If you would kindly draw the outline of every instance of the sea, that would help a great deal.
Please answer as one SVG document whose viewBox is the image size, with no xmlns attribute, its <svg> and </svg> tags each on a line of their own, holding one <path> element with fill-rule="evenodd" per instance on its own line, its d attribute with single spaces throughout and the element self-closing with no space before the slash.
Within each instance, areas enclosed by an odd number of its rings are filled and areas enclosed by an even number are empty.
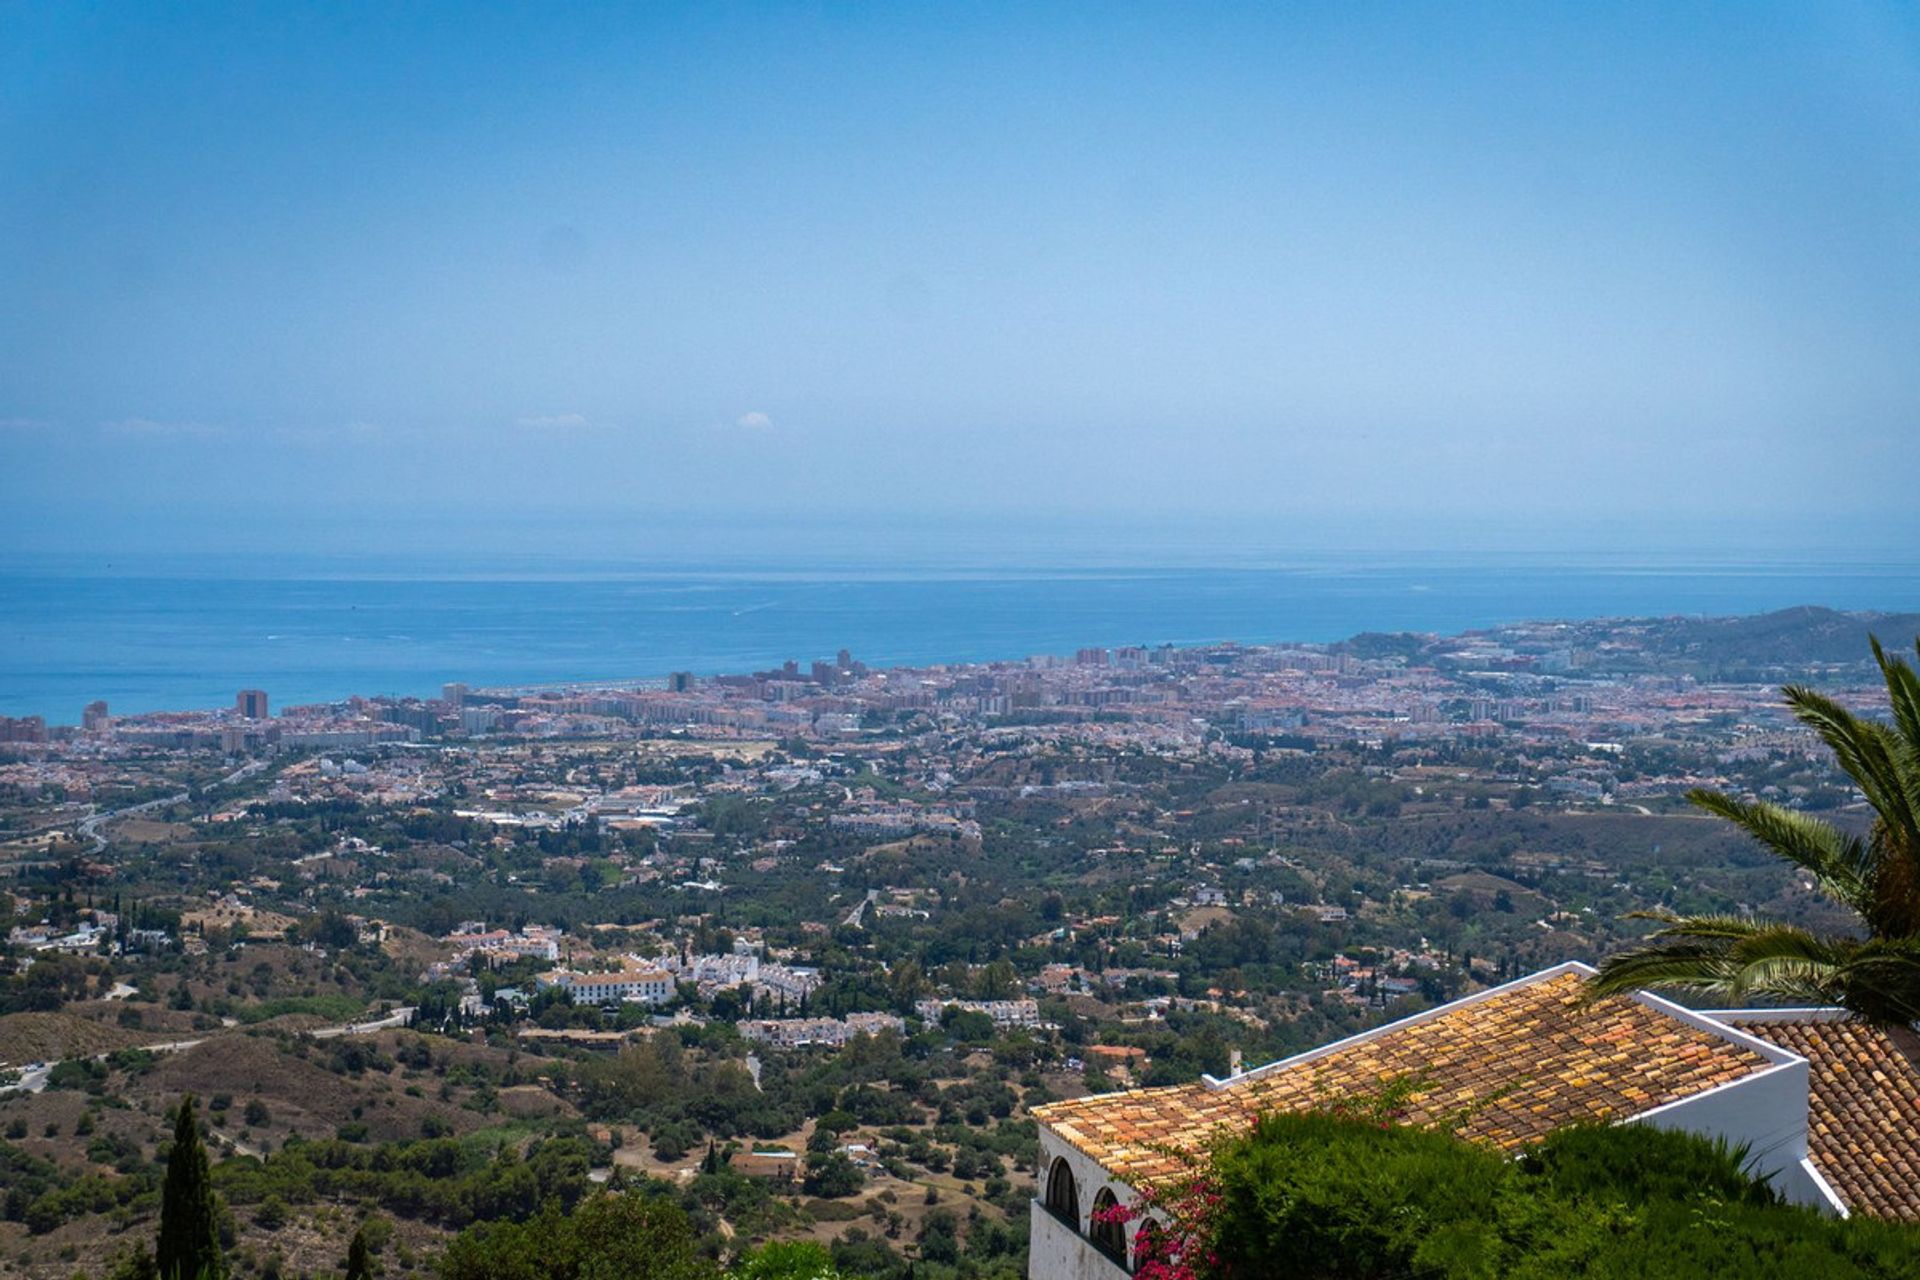
<svg viewBox="0 0 1920 1280">
<path fill-rule="evenodd" d="M 1748 614 L 1810 603 L 1851 610 L 1920 611 L 1920 560 L 1835 563 L 1791 558 L 1637 559 L 1406 555 L 1321 553 L 1262 564 L 991 566 L 835 563 L 808 567 L 786 563 L 634 564 L 576 561 L 405 560 L 368 554 L 294 557 L 175 556 L 142 560 L 14 556 L 0 562 L 0 716 L 43 715 L 49 723 L 76 723 L 85 703 L 104 698 L 115 715 L 229 706 L 238 688 L 266 689 L 275 707 L 365 695 L 435 695 L 445 681 L 479 687 L 644 681 L 675 671 L 738 673 L 832 656 L 842 648 L 875 667 L 1015 659 L 1094 646 L 1335 641 L 1363 631 L 1452 632 L 1529 619 Z"/>
</svg>

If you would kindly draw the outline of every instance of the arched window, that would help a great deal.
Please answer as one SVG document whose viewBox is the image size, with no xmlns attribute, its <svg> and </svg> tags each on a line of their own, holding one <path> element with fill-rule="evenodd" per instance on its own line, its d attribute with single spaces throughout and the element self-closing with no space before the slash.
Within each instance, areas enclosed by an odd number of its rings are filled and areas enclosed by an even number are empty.
<svg viewBox="0 0 1920 1280">
<path fill-rule="evenodd" d="M 1135 1232 L 1133 1254 L 1133 1269 L 1137 1271 L 1144 1264 L 1154 1261 L 1165 1262 L 1166 1240 L 1157 1222 L 1150 1216 L 1143 1216 Z"/>
<path fill-rule="evenodd" d="M 1102 1188 L 1093 1202 L 1089 1235 L 1091 1242 L 1095 1247 L 1122 1266 L 1126 1266 L 1127 1252 L 1125 1227 L 1120 1218 L 1120 1207 L 1111 1188 Z"/>
<path fill-rule="evenodd" d="M 1045 1202 L 1047 1208 L 1070 1223 L 1078 1230 L 1079 1220 L 1077 1185 L 1067 1161 L 1063 1158 L 1057 1158 L 1051 1168 L 1047 1185 Z"/>
</svg>

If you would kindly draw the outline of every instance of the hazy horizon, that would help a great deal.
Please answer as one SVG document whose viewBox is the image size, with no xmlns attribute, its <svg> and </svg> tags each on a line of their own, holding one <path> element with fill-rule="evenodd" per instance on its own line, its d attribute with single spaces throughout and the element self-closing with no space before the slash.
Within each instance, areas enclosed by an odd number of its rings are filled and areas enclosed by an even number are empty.
<svg viewBox="0 0 1920 1280">
<path fill-rule="evenodd" d="M 1131 540 L 1177 562 L 1323 551 L 1885 555 L 1920 543 L 1911 446 L 1920 429 L 1920 20 L 1894 6 L 1318 10 L 1027 7 L 1004 11 L 671 8 L 155 9 L 115 4 L 0 9 L 0 525 L 13 553 L 306 552 L 694 557 L 710 542 L 737 556 L 1044 559 Z"/>
<path fill-rule="evenodd" d="M 1359 519 L 1290 525 L 1284 517 L 1158 521 L 1029 516 L 1016 520 L 941 516 L 838 518 L 517 513 L 488 520 L 408 512 L 364 520 L 331 516 L 229 518 L 210 528 L 169 526 L 129 538 L 126 525 L 42 523 L 0 548 L 0 573 L 32 575 L 212 575 L 246 577 L 544 577 L 743 573 L 851 575 L 991 574 L 1258 569 L 1558 566 L 1598 572 L 1708 571 L 1729 574 L 1811 567 L 1839 576 L 1920 568 L 1920 543 L 1889 523 L 1810 522 L 1799 527 L 1702 520 L 1397 524 Z"/>
<path fill-rule="evenodd" d="M 97 697 L 120 715 L 223 705 L 237 688 L 263 688 L 282 703 L 323 703 L 355 695 L 432 696 L 450 679 L 482 686 L 656 681 L 671 671 L 738 674 L 827 657 L 844 648 L 875 666 L 1021 660 L 1033 654 L 1072 654 L 1087 646 L 1338 641 L 1363 632 L 1448 633 L 1531 620 L 1746 615 L 1811 604 L 1912 615 L 1920 594 L 1920 562 L 1838 567 L 1814 561 L 1649 568 L 1632 562 L 1587 569 L 1519 555 L 1475 566 L 1432 555 L 1415 565 L 1331 553 L 1286 567 L 972 570 L 934 561 L 886 569 L 802 564 L 701 569 L 463 557 L 370 562 L 358 557 L 190 557 L 147 567 L 114 564 L 34 576 L 0 569 L 0 609 L 7 654 L 0 666 L 0 715 L 40 714 L 53 723 L 71 722 Z M 1904 630 L 1881 637 L 1905 649 Z"/>
</svg>

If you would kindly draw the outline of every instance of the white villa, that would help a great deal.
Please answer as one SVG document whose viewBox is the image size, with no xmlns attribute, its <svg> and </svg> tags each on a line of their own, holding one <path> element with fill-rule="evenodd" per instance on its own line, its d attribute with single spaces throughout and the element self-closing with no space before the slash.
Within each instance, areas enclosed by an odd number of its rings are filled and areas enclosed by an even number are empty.
<svg viewBox="0 0 1920 1280">
<path fill-rule="evenodd" d="M 558 969 L 537 976 L 540 987 L 557 987 L 570 993 L 574 1003 L 608 1005 L 631 1001 L 659 1005 L 670 1002 L 678 994 L 674 974 L 658 969 L 624 968 L 618 971 L 603 973 L 583 973 Z"/>
<path fill-rule="evenodd" d="M 1197 1150 L 1221 1131 L 1245 1127 L 1263 1111 L 1311 1109 L 1341 1095 L 1372 1093 L 1396 1077 L 1419 1080 L 1408 1120 L 1431 1123 L 1462 1115 L 1453 1130 L 1464 1138 L 1511 1152 L 1574 1121 L 1641 1123 L 1725 1139 L 1748 1148 L 1748 1165 L 1790 1200 L 1832 1213 L 1920 1219 L 1920 1037 L 1868 1027 L 1831 1008 L 1695 1012 L 1646 992 L 1588 1003 L 1580 997 L 1591 968 L 1571 962 L 1250 1072 L 1186 1085 L 1108 1093 L 1039 1107 L 1038 1194 L 1031 1204 L 1031 1280 L 1115 1280 L 1133 1269 L 1136 1223 L 1095 1223 L 1094 1213 L 1181 1169 L 1176 1150 Z"/>
</svg>

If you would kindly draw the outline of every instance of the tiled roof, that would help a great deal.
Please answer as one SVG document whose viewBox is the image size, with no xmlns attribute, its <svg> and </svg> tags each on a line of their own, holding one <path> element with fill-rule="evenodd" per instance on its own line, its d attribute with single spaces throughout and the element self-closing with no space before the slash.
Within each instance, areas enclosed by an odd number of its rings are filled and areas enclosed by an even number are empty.
<svg viewBox="0 0 1920 1280">
<path fill-rule="evenodd" d="M 1893 1032 L 1842 1019 L 1739 1021 L 1738 1028 L 1810 1060 L 1809 1151 L 1824 1177 L 1853 1212 L 1920 1222 L 1920 1070 L 1915 1064 L 1916 1040 L 1912 1033 Z"/>
<path fill-rule="evenodd" d="M 1406 1113 L 1409 1122 L 1445 1124 L 1462 1137 L 1506 1149 L 1525 1144 L 1573 1121 L 1626 1118 L 1736 1080 L 1773 1065 L 1753 1049 L 1627 997 L 1582 1004 L 1580 972 L 1562 972 L 1470 999 L 1315 1055 L 1292 1059 L 1214 1089 L 1203 1083 L 1099 1095 L 1036 1108 L 1035 1118 L 1121 1179 L 1136 1184 L 1179 1172 L 1183 1162 L 1165 1149 L 1196 1151 L 1222 1130 L 1246 1127 L 1261 1112 L 1305 1110 L 1344 1097 L 1371 1095 L 1396 1078 L 1415 1077 L 1421 1084 Z"/>
</svg>

